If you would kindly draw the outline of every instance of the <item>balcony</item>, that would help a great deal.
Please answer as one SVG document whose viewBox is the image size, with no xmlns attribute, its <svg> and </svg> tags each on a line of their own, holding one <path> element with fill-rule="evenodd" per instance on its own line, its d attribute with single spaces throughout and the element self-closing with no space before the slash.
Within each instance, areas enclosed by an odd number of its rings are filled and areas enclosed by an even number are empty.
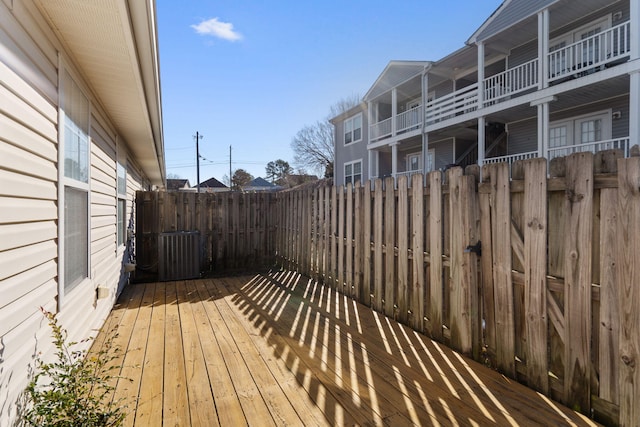
<svg viewBox="0 0 640 427">
<path fill-rule="evenodd" d="M 469 113 L 510 100 L 536 90 L 542 76 L 540 58 L 535 58 L 525 63 L 485 78 L 480 84 L 475 83 L 445 95 L 428 101 L 424 106 L 420 105 L 370 125 L 370 142 L 375 142 L 420 129 L 423 116 L 425 125 L 430 126 Z M 557 84 L 569 79 L 579 78 L 626 61 L 629 56 L 631 48 L 630 33 L 630 22 L 628 21 L 585 38 L 579 41 L 548 53 L 546 74 L 550 85 Z M 481 104 L 479 100 L 480 89 L 483 95 Z"/>
<path fill-rule="evenodd" d="M 623 59 L 629 55 L 631 49 L 630 38 L 630 23 L 626 22 L 554 51 L 548 54 L 549 74 L 549 81 L 553 82 L 562 79 L 580 77 L 592 73 Z"/>
</svg>

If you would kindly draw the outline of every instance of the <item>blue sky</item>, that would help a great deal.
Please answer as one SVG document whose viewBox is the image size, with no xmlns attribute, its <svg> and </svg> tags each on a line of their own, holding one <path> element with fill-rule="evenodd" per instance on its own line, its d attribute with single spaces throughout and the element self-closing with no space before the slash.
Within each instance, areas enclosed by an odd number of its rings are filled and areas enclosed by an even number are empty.
<svg viewBox="0 0 640 427">
<path fill-rule="evenodd" d="M 265 175 L 265 166 L 269 161 L 284 159 L 294 167 L 290 141 L 301 128 L 326 118 L 330 107 L 341 99 L 355 95 L 364 95 L 390 60 L 437 60 L 462 47 L 464 43 L 500 4 L 502 0 L 403 0 L 396 2 L 377 0 L 364 1 L 238 0 L 156 0 L 160 49 L 161 77 L 167 173 L 186 178 L 196 186 L 196 160 L 194 136 L 197 130 L 203 137 L 200 141 L 200 181 L 213 177 L 220 180 L 229 173 L 229 146 L 232 146 L 232 169 L 243 168 L 256 177 Z"/>
</svg>

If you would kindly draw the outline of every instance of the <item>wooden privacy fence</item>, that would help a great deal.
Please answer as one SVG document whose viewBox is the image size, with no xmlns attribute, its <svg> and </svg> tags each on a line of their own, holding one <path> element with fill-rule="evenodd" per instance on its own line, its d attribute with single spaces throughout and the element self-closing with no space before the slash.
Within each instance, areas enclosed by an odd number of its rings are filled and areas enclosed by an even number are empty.
<svg viewBox="0 0 640 427">
<path fill-rule="evenodd" d="M 330 284 L 345 294 L 407 324 L 573 408 L 606 423 L 636 426 L 640 419 L 640 158 L 621 159 L 618 152 L 578 153 L 563 159 L 553 159 L 550 179 L 545 158 L 515 164 L 511 175 L 507 164 L 490 165 L 482 170 L 483 182 L 479 185 L 475 175 L 464 175 L 460 168 L 412 176 L 352 186 L 310 188 L 280 193 L 274 206 L 276 255 L 282 264 Z"/>
<path fill-rule="evenodd" d="M 181 251 L 179 247 L 168 248 L 162 242 L 170 240 L 161 238 L 167 235 L 172 237 L 171 244 L 178 246 L 176 237 L 191 237 L 197 232 L 197 253 L 199 269 L 196 273 L 216 272 L 237 269 L 257 268 L 273 264 L 275 251 L 273 215 L 268 214 L 276 200 L 273 193 L 239 193 L 235 192 L 213 193 L 178 192 L 147 192 L 141 191 L 136 193 L 136 252 L 137 276 L 151 280 L 179 278 L 170 271 L 172 265 L 180 272 L 183 263 L 191 263 L 193 259 L 181 259 L 185 257 L 192 257 L 193 251 Z"/>
</svg>

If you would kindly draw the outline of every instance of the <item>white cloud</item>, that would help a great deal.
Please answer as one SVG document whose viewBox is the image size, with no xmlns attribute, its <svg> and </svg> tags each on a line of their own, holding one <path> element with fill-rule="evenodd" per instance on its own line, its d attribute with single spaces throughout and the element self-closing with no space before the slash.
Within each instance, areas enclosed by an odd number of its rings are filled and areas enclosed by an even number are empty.
<svg viewBox="0 0 640 427">
<path fill-rule="evenodd" d="M 196 25 L 191 25 L 199 35 L 208 35 L 230 41 L 237 41 L 242 39 L 244 37 L 238 32 L 234 31 L 233 24 L 222 22 L 217 17 L 202 22 Z"/>
</svg>

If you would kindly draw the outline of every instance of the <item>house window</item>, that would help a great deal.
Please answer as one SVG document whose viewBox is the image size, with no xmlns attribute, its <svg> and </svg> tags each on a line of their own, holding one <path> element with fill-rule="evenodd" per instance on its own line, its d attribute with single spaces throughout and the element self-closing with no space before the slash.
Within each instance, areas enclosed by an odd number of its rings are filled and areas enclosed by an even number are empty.
<svg viewBox="0 0 640 427">
<path fill-rule="evenodd" d="M 549 129 L 549 150 L 548 159 L 569 155 L 574 152 L 587 151 L 597 152 L 601 149 L 598 143 L 607 140 L 611 138 L 612 128 L 609 110 L 592 115 L 577 117 L 566 121 L 551 123 Z"/>
<path fill-rule="evenodd" d="M 350 162 L 344 165 L 345 176 L 344 183 L 346 185 L 349 183 L 355 184 L 356 182 L 361 181 L 362 175 L 362 160 Z"/>
<path fill-rule="evenodd" d="M 118 162 L 117 165 L 117 245 L 120 246 L 124 244 L 126 240 L 126 231 L 127 227 L 126 214 L 126 168 L 122 163 Z"/>
<path fill-rule="evenodd" d="M 344 121 L 344 145 L 360 141 L 362 138 L 362 115 L 361 113 Z"/>
<path fill-rule="evenodd" d="M 413 153 L 415 154 L 411 154 L 407 155 L 407 163 L 406 170 L 409 171 L 416 171 L 420 170 L 421 161 L 420 160 L 421 154 L 419 153 Z"/>
<path fill-rule="evenodd" d="M 60 179 L 63 188 L 61 194 L 64 200 L 61 238 L 63 256 L 61 260 L 62 285 L 65 293 L 72 290 L 88 277 L 89 267 L 89 118 L 90 114 L 88 98 L 84 95 L 67 70 L 62 73 L 61 90 L 61 138 L 62 175 Z"/>
</svg>

